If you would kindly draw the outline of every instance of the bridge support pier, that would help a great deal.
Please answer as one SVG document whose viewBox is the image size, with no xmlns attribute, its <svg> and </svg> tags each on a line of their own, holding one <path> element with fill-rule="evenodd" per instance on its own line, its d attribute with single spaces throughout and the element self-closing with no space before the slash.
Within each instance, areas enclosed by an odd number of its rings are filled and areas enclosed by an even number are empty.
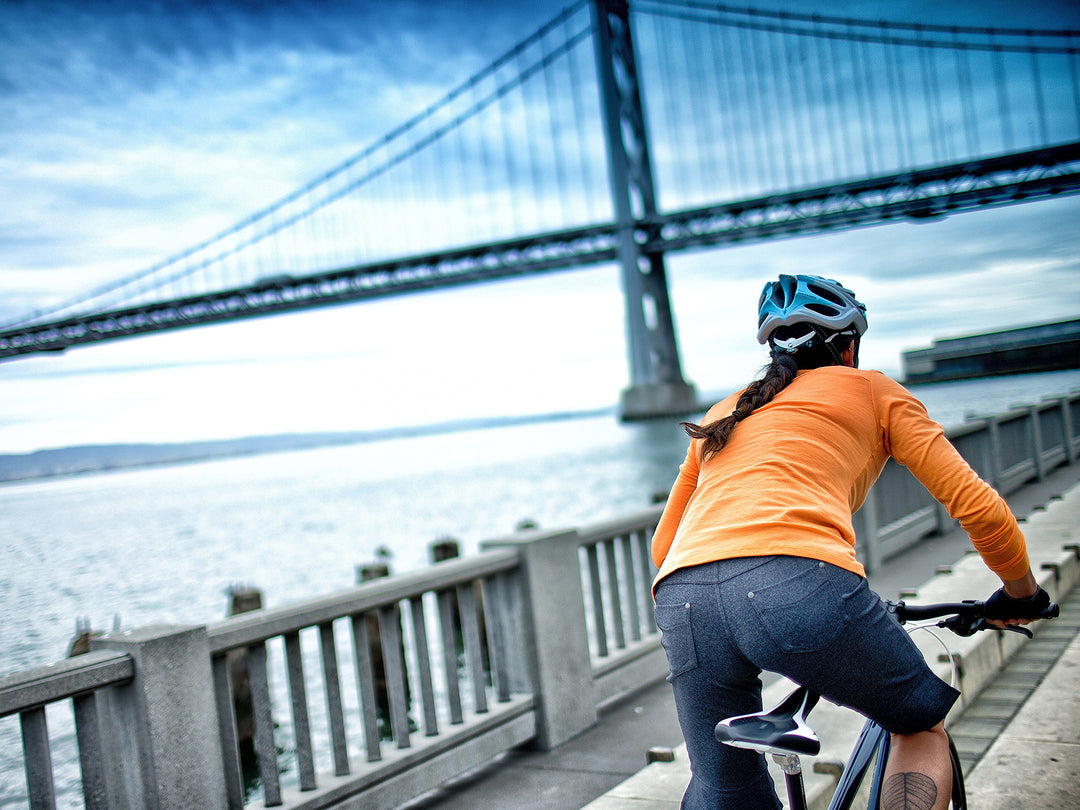
<svg viewBox="0 0 1080 810">
<path fill-rule="evenodd" d="M 655 231 L 656 200 L 627 3 L 623 0 L 593 0 L 595 44 L 614 210 L 619 229 L 618 256 L 626 304 L 627 334 L 631 386 L 622 392 L 619 414 L 624 421 L 689 413 L 699 410 L 695 388 L 683 378 L 662 253 L 645 251 Z"/>
<path fill-rule="evenodd" d="M 619 404 L 619 416 L 624 421 L 635 421 L 666 416 L 680 416 L 706 409 L 698 403 L 696 389 L 691 383 L 679 383 L 634 384 L 622 391 Z"/>
</svg>

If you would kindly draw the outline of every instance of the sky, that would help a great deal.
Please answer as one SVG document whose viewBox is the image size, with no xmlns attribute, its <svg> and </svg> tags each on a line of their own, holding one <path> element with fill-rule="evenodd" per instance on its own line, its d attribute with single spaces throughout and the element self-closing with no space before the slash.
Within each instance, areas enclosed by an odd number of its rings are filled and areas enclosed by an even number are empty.
<svg viewBox="0 0 1080 810">
<path fill-rule="evenodd" d="M 0 322 L 127 275 L 212 236 L 321 175 L 446 94 L 554 16 L 564 3 L 445 0 L 441 2 L 14 2 L 0 3 Z M 251 435 L 379 428 L 466 418 L 608 407 L 628 383 L 622 297 L 615 267 L 600 267 L 115 342 L 0 363 L 0 454 L 79 444 L 186 441 Z M 667 266 L 684 374 L 705 395 L 730 391 L 752 378 L 766 358 L 754 339 L 756 299 L 763 283 L 779 273 L 808 272 L 840 278 L 869 306 L 871 328 L 862 348 L 862 363 L 899 375 L 901 352 L 939 338 L 1080 316 L 1080 196 L 965 214 L 927 223 L 899 223 L 827 235 L 669 256 Z M 763 0 L 756 8 L 951 24 L 1080 29 L 1080 5 L 1073 2 L 807 2 Z"/>
</svg>

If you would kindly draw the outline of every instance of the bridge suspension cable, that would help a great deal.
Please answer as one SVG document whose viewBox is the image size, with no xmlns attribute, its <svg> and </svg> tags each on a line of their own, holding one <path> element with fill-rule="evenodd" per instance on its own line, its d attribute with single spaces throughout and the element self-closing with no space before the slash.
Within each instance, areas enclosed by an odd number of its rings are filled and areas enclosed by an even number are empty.
<svg viewBox="0 0 1080 810">
<path fill-rule="evenodd" d="M 911 24 L 743 9 L 678 0 L 634 0 L 629 5 L 642 107 L 649 136 L 654 210 L 634 224 L 636 240 L 653 253 L 884 221 L 895 216 L 920 217 L 1080 191 L 1080 36 L 1078 32 Z M 119 280 L 0 326 L 0 358 L 122 336 L 441 286 L 613 261 L 618 236 L 608 179 L 590 0 L 580 0 L 428 107 L 308 184 L 200 244 Z"/>
<path fill-rule="evenodd" d="M 664 210 L 911 170 L 1073 142 L 1080 138 L 1080 32 L 913 24 L 740 8 L 676 0 L 641 0 L 635 3 L 649 101 L 664 114 L 652 118 L 659 142 L 671 144 L 654 164 Z"/>
<path fill-rule="evenodd" d="M 138 272 L 3 325 L 6 329 L 85 312 L 198 293 L 199 289 L 213 286 L 236 287 L 281 275 L 300 275 L 411 253 L 512 237 L 522 231 L 553 230 L 610 219 L 610 203 L 599 189 L 604 182 L 596 106 L 582 99 L 596 90 L 587 44 L 592 33 L 585 0 L 580 0 L 425 109 L 362 150 L 304 186 L 209 239 Z M 566 154 L 580 155 L 578 171 L 566 171 Z M 557 189 L 546 188 L 546 177 L 559 177 Z"/>
</svg>

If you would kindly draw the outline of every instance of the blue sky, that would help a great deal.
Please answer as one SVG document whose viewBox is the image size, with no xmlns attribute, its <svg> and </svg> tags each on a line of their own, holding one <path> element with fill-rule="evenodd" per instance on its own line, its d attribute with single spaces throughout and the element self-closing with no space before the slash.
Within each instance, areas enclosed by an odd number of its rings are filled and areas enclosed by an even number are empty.
<svg viewBox="0 0 1080 810">
<path fill-rule="evenodd" d="M 339 164 L 485 66 L 562 9 L 558 2 L 484 2 L 306 3 L 0 3 L 0 201 L 0 321 L 140 270 L 220 231 Z M 527 281 L 506 282 L 72 350 L 65 355 L 0 363 L 0 454 L 71 444 L 128 441 L 175 441 L 265 433 L 360 429 L 474 416 L 598 407 L 613 404 L 627 382 L 621 298 L 616 271 L 603 267 Z M 811 272 L 840 277 L 867 302 L 872 316 L 863 362 L 897 374 L 900 352 L 941 337 L 1080 315 L 1080 199 L 1072 198 L 962 215 L 927 224 L 895 224 L 845 233 L 669 257 L 668 266 L 686 376 L 705 392 L 728 390 L 749 379 L 765 359 L 753 339 L 754 307 L 762 282 L 780 272 Z M 1072 2 L 829 2 L 774 2 L 759 7 L 951 24 L 1080 29 L 1080 5 Z"/>
</svg>

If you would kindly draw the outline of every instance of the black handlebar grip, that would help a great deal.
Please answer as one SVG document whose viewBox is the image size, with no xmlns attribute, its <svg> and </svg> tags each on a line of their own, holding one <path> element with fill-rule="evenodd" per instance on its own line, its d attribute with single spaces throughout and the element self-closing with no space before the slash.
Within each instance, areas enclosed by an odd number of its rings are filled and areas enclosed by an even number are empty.
<svg viewBox="0 0 1080 810">
<path fill-rule="evenodd" d="M 1039 587 L 1035 594 L 1028 598 L 1019 599 L 1009 596 L 1003 588 L 996 591 L 985 601 L 985 617 L 990 620 L 1007 620 L 1022 619 L 1031 620 L 1056 616 L 1057 612 L 1048 612 L 1058 607 L 1051 603 L 1048 593 L 1043 589 Z"/>
</svg>

